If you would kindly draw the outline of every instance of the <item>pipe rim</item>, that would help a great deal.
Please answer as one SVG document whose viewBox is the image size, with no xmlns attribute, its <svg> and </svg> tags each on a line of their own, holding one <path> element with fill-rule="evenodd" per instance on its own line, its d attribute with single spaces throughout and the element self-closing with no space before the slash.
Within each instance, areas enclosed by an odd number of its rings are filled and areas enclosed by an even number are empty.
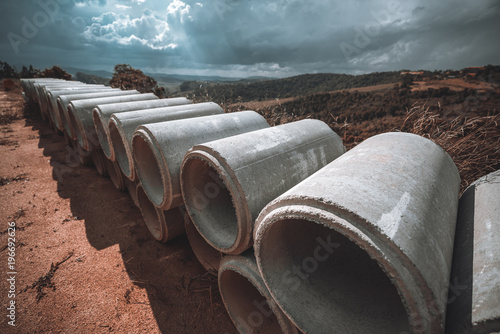
<svg viewBox="0 0 500 334">
<path fill-rule="evenodd" d="M 92 112 L 93 120 L 98 139 L 104 154 L 109 159 L 115 161 L 115 156 L 113 148 L 113 145 L 110 144 L 111 140 L 109 134 L 107 123 L 104 119 L 100 111 L 99 106 L 96 106 Z"/>
<path fill-rule="evenodd" d="M 231 293 L 225 293 L 227 286 L 233 287 L 239 282 L 234 283 L 234 279 L 238 281 L 243 280 L 243 288 L 238 291 L 252 294 L 253 295 L 259 294 L 266 302 L 279 328 L 268 328 L 264 331 L 261 326 L 259 333 L 277 333 L 276 329 L 286 334 L 297 334 L 297 329 L 281 310 L 274 300 L 261 278 L 257 266 L 248 259 L 242 256 L 226 256 L 221 261 L 220 268 L 218 274 L 218 283 L 223 302 L 230 317 L 236 328 L 240 330 L 237 314 L 233 314 L 238 302 Z M 224 282 L 227 280 L 233 281 L 231 284 Z M 249 314 L 255 312 L 263 313 L 255 310 Z M 242 300 L 244 303 L 248 300 Z"/>
<path fill-rule="evenodd" d="M 235 176 L 225 162 L 212 151 L 208 152 L 200 150 L 201 146 L 195 146 L 192 150 L 188 151 L 181 166 L 181 191 L 185 205 L 197 230 L 210 245 L 223 253 L 237 255 L 251 247 L 252 231 L 252 223 L 249 219 L 250 215 L 248 205 L 242 190 Z M 202 191 L 192 186 L 200 176 L 206 181 L 211 179 L 218 187 L 219 193 L 212 199 L 221 198 L 220 191 L 224 190 L 219 183 L 220 181 L 227 192 L 228 197 L 216 206 L 208 205 L 202 210 L 198 210 L 194 199 L 198 195 L 192 191 Z M 216 216 L 207 224 L 207 207 L 213 213 L 225 210 L 229 218 L 223 220 Z M 226 222 L 236 224 L 229 229 L 222 223 Z M 229 233 L 230 242 L 223 240 L 225 233 Z M 215 176 L 219 177 L 219 182 L 214 180 Z M 200 164 L 203 171 L 199 172 Z M 213 177 L 209 173 L 215 173 Z M 204 187 L 204 192 L 208 193 Z M 206 193 L 206 197 L 211 197 Z M 209 184 L 205 182 L 205 186 Z"/>
<path fill-rule="evenodd" d="M 68 110 L 68 114 L 71 125 L 72 131 L 74 135 L 75 138 L 78 142 L 81 147 L 85 148 L 85 144 L 83 140 L 82 131 L 83 125 L 80 125 L 80 121 L 76 113 L 76 110 L 72 103 L 69 103 L 67 108 Z"/>
<path fill-rule="evenodd" d="M 132 142 L 132 147 L 135 169 L 146 194 L 153 204 L 158 207 L 164 209 L 170 207 L 172 198 L 172 189 L 170 173 L 159 145 L 156 141 L 155 137 L 151 134 L 147 128 L 141 126 L 135 131 Z"/>
<path fill-rule="evenodd" d="M 119 168 L 116 162 L 114 162 L 104 157 L 104 154 L 103 156 L 104 161 L 105 159 L 107 173 L 109 177 L 113 184 L 118 190 L 123 191 L 125 190 L 125 186 L 123 177 Z"/>
<path fill-rule="evenodd" d="M 390 282 L 392 288 L 396 291 L 411 330 L 417 332 L 442 331 L 442 319 L 431 309 L 433 305 L 425 304 L 425 296 L 416 295 L 410 291 L 412 287 L 420 292 L 426 292 L 422 277 L 416 277 L 409 276 L 414 281 L 408 280 L 408 276 L 402 278 L 394 263 L 393 254 L 386 251 L 390 246 L 382 250 L 383 242 L 375 244 L 369 236 L 348 221 L 333 213 L 326 211 L 322 208 L 315 207 L 308 205 L 294 205 L 293 203 L 262 214 L 257 219 L 255 233 L 255 252 L 259 271 L 269 291 L 282 310 L 299 329 L 306 332 L 312 328 L 306 329 L 307 324 L 297 322 L 297 315 L 291 314 L 287 305 L 282 305 L 282 296 L 277 295 L 269 282 L 269 277 L 266 270 L 269 266 L 263 263 L 268 260 L 262 253 L 263 244 L 262 240 L 273 226 L 278 223 L 287 224 L 287 221 L 301 221 L 308 224 L 316 224 L 328 229 L 341 236 L 357 248 L 369 256 L 371 260 L 378 264 L 379 269 Z M 277 248 L 277 244 L 266 241 L 270 248 Z M 409 269 L 405 267 L 403 271 Z M 403 279 L 409 281 L 405 283 Z"/>
<path fill-rule="evenodd" d="M 135 171 L 133 158 L 131 149 L 122 127 L 120 121 L 113 116 L 109 121 L 108 131 L 109 139 L 110 146 L 112 147 L 111 151 L 113 152 L 114 158 L 118 163 L 122 171 L 127 178 L 131 180 L 135 180 Z"/>
</svg>

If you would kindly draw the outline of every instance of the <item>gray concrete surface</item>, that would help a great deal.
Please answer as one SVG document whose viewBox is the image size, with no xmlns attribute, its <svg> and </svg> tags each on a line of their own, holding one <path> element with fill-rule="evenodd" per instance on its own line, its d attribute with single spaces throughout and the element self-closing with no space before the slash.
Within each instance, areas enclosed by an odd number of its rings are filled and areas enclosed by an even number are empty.
<svg viewBox="0 0 500 334">
<path fill-rule="evenodd" d="M 227 254 L 238 255 L 252 246 L 254 222 L 261 210 L 271 201 L 346 152 L 340 137 L 325 123 L 318 120 L 307 119 L 299 121 L 225 138 L 195 146 L 186 154 L 181 169 L 181 184 L 184 203 L 195 225 L 203 237 L 215 248 Z M 209 195 L 203 193 L 209 188 L 213 188 Z"/>
<path fill-rule="evenodd" d="M 132 141 L 133 135 L 138 126 L 142 125 L 189 118 L 220 114 L 224 113 L 223 109 L 218 105 L 212 102 L 202 103 L 151 109 L 142 110 L 113 114 L 109 121 L 109 128 L 110 143 L 112 148 L 110 152 L 118 163 L 124 174 L 129 178 L 134 179 L 136 173 L 132 153 Z"/>
<path fill-rule="evenodd" d="M 282 309 L 300 329 L 307 333 L 402 333 L 412 331 L 416 333 L 443 333 L 459 192 L 460 178 L 455 164 L 442 148 L 422 137 L 406 133 L 387 133 L 371 137 L 279 197 L 264 208 L 257 220 L 254 234 L 256 255 L 260 271 L 269 290 Z"/>
<path fill-rule="evenodd" d="M 147 195 L 156 206 L 163 210 L 167 210 L 183 204 L 180 185 L 180 167 L 185 154 L 193 146 L 218 139 L 228 137 L 269 127 L 265 119 L 255 111 L 244 111 L 232 113 L 192 118 L 151 124 L 139 126 L 134 134 L 132 142 L 134 160 L 137 173 Z"/>
</svg>

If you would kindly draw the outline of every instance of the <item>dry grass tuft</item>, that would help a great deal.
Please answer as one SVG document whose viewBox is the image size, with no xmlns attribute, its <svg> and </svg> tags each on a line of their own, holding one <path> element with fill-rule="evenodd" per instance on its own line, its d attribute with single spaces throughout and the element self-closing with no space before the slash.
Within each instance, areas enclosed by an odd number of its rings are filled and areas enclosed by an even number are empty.
<svg viewBox="0 0 500 334">
<path fill-rule="evenodd" d="M 479 178 L 500 168 L 500 114 L 492 116 L 480 116 L 469 118 L 462 118 L 458 117 L 450 121 L 444 119 L 437 113 L 429 112 L 429 108 L 425 106 L 413 105 L 407 112 L 407 116 L 401 127 L 401 131 L 407 132 L 423 136 L 433 141 L 440 146 L 451 156 L 458 168 L 461 178 L 461 193 L 465 190 L 467 186 Z"/>
</svg>

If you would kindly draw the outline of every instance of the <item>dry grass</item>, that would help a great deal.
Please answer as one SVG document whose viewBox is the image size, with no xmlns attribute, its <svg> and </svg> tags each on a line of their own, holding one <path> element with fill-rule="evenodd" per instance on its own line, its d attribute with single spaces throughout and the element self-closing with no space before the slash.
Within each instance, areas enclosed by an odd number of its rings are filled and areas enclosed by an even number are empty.
<svg viewBox="0 0 500 334">
<path fill-rule="evenodd" d="M 451 121 L 446 120 L 436 113 L 429 112 L 429 108 L 425 106 L 413 105 L 407 112 L 408 114 L 401 127 L 401 131 L 407 132 L 423 136 L 433 141 L 440 146 L 451 156 L 458 168 L 461 178 L 461 192 L 463 192 L 470 183 L 483 176 L 500 168 L 500 115 L 465 118 L 456 118 Z"/>
</svg>

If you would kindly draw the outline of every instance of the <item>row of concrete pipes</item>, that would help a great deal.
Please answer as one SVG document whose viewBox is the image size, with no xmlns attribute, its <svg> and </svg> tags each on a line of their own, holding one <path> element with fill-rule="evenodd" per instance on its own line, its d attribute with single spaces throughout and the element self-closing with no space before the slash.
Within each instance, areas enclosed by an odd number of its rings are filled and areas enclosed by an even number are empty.
<svg viewBox="0 0 500 334">
<path fill-rule="evenodd" d="M 26 79 L 21 81 L 27 98 L 39 104 L 42 115 L 79 153 L 85 164 L 91 159 L 101 174 L 108 173 L 116 188 L 128 190 L 141 211 L 148 228 L 156 240 L 166 242 L 185 233 L 200 263 L 219 278 L 219 288 L 228 313 L 240 333 L 488 333 L 500 330 L 500 171 L 491 173 L 471 185 L 459 199 L 460 177 L 454 162 L 443 149 L 428 139 L 407 133 L 387 133 L 371 137 L 347 152 L 340 137 L 321 121 L 309 119 L 272 127 L 255 111 L 226 113 L 215 103 L 192 103 L 187 98 L 158 99 L 155 95 L 55 79 Z"/>
</svg>

